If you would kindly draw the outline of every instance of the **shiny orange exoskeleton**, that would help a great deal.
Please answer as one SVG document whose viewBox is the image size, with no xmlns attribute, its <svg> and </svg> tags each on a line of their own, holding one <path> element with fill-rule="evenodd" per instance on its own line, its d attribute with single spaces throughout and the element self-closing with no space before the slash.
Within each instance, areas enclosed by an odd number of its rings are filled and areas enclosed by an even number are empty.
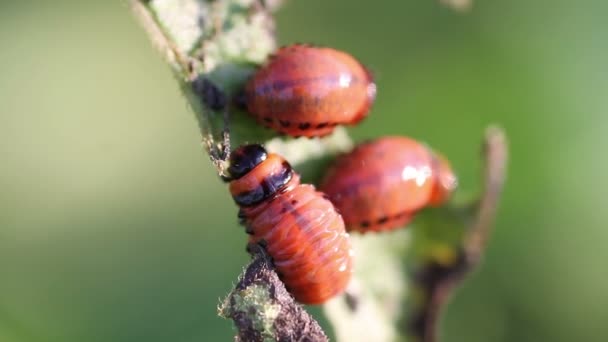
<svg viewBox="0 0 608 342">
<path fill-rule="evenodd" d="M 371 75 L 366 68 L 349 54 L 330 48 L 315 47 L 307 45 L 291 45 L 278 50 L 269 63 L 258 70 L 246 85 L 244 100 L 248 111 L 258 122 L 279 132 L 292 136 L 303 136 L 310 137 L 323 136 L 332 132 L 337 125 L 346 124 L 356 124 L 366 116 L 375 98 L 376 88 Z"/>
<path fill-rule="evenodd" d="M 336 211 L 332 203 L 311 185 L 300 183 L 300 177 L 283 158 L 276 154 L 267 153 L 261 145 L 246 145 L 239 148 L 232 153 L 228 170 L 229 188 L 233 198 L 240 208 L 239 217 L 250 235 L 250 244 L 260 244 L 272 258 L 280 278 L 297 301 L 306 304 L 319 304 L 344 291 L 351 277 L 352 269 L 352 250 L 349 237 L 345 230 L 343 219 Z"/>
<path fill-rule="evenodd" d="M 361 232 L 390 230 L 407 224 L 416 212 L 426 206 L 438 206 L 445 202 L 456 185 L 456 179 L 447 160 L 434 152 L 427 146 L 415 140 L 404 137 L 384 137 L 358 145 L 353 151 L 338 158 L 328 171 L 319 189 L 326 193 L 343 217 L 348 230 Z"/>
</svg>

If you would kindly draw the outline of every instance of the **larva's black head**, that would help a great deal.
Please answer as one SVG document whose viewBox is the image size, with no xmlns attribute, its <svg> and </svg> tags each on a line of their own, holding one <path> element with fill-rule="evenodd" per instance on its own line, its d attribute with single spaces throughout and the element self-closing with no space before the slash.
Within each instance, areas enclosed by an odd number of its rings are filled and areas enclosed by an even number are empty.
<svg viewBox="0 0 608 342">
<path fill-rule="evenodd" d="M 240 178 L 250 171 L 267 158 L 267 151 L 260 144 L 252 144 L 241 146 L 231 153 L 229 162 L 228 175 L 227 180 L 232 180 Z"/>
</svg>

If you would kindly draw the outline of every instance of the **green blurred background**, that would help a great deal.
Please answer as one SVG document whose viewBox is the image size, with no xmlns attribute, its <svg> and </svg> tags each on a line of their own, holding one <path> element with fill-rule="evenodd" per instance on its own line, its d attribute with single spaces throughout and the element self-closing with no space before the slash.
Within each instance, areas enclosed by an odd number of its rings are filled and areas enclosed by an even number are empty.
<svg viewBox="0 0 608 342">
<path fill-rule="evenodd" d="M 236 223 L 236 209 L 201 149 L 197 125 L 170 72 L 130 13 L 125 1 L 1 1 L 0 14 L 0 342 L 57 341 L 231 341 L 231 323 L 216 317 L 216 306 L 230 288 L 248 258 L 244 250 L 245 236 Z M 371 117 L 351 132 L 357 140 L 385 134 L 407 134 L 424 140 L 451 158 L 464 188 L 475 189 L 478 175 L 478 146 L 485 126 L 493 122 L 504 126 L 510 138 L 512 154 L 508 184 L 484 267 L 460 289 L 441 326 L 445 341 L 608 341 L 608 230 L 604 197 L 608 188 L 605 132 L 608 128 L 608 1 L 573 1 L 479 0 L 471 14 L 460 15 L 431 0 L 375 1 L 292 0 L 277 14 L 280 42 L 314 42 L 350 51 L 374 70 L 380 92 Z"/>
</svg>

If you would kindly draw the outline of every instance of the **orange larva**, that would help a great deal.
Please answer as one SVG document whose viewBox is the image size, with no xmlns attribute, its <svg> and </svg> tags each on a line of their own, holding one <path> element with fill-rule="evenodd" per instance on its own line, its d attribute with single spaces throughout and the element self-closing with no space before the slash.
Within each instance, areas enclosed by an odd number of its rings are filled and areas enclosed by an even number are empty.
<svg viewBox="0 0 608 342">
<path fill-rule="evenodd" d="M 229 188 L 235 202 L 240 207 L 239 217 L 250 235 L 250 243 L 262 245 L 271 257 L 279 276 L 296 300 L 305 304 L 319 304 L 344 291 L 351 277 L 352 267 L 352 251 L 350 241 L 341 216 L 337 213 L 332 203 L 311 185 L 300 183 L 299 175 L 293 171 L 288 162 L 277 154 L 267 153 L 261 145 L 245 145 L 234 151 L 230 157 L 229 176 Z"/>
<path fill-rule="evenodd" d="M 332 132 L 337 125 L 347 124 L 353 125 L 365 118 L 375 98 L 376 87 L 370 74 L 357 60 L 347 53 L 329 48 L 315 47 L 307 45 L 291 45 L 278 50 L 269 63 L 258 70 L 246 85 L 244 100 L 248 111 L 258 122 L 279 132 L 292 136 L 304 136 L 308 137 L 323 136 Z"/>
<path fill-rule="evenodd" d="M 338 158 L 329 169 L 319 189 L 326 193 L 343 217 L 348 230 L 361 232 L 390 230 L 407 224 L 416 212 L 426 206 L 438 206 L 445 202 L 456 185 L 456 179 L 446 159 L 435 153 L 425 145 L 415 140 L 404 137 L 383 137 L 357 146 L 353 151 Z"/>
</svg>

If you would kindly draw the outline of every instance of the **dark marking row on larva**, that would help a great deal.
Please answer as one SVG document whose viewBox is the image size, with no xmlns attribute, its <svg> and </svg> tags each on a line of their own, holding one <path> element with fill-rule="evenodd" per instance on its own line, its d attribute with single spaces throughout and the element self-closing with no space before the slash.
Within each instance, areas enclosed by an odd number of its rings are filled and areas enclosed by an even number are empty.
<svg viewBox="0 0 608 342">
<path fill-rule="evenodd" d="M 282 127 L 289 128 L 292 124 L 301 130 L 307 130 L 314 126 L 310 122 L 294 123 L 284 120 L 278 120 L 278 122 Z M 327 127 L 334 127 L 339 124 L 335 122 L 323 122 L 318 124 L 313 128 L 320 129 Z M 265 124 L 269 124 L 274 122 L 273 118 L 269 117 L 263 117 L 262 119 Z M 265 125 L 265 127 L 269 127 L 269 125 Z"/>
<path fill-rule="evenodd" d="M 359 225 L 360 226 L 364 228 L 368 228 L 372 226 L 373 225 L 382 225 L 387 223 L 388 222 L 398 220 L 402 218 L 409 213 L 405 211 L 398 214 L 394 215 L 390 217 L 384 216 L 376 220 L 375 222 L 365 221 L 360 222 Z"/>
<path fill-rule="evenodd" d="M 251 206 L 259 203 L 273 196 L 276 192 L 290 181 L 292 176 L 292 168 L 286 161 L 282 165 L 283 167 L 279 173 L 269 175 L 261 181 L 259 185 L 252 190 L 235 195 L 234 199 L 237 204 L 241 206 Z"/>
</svg>

